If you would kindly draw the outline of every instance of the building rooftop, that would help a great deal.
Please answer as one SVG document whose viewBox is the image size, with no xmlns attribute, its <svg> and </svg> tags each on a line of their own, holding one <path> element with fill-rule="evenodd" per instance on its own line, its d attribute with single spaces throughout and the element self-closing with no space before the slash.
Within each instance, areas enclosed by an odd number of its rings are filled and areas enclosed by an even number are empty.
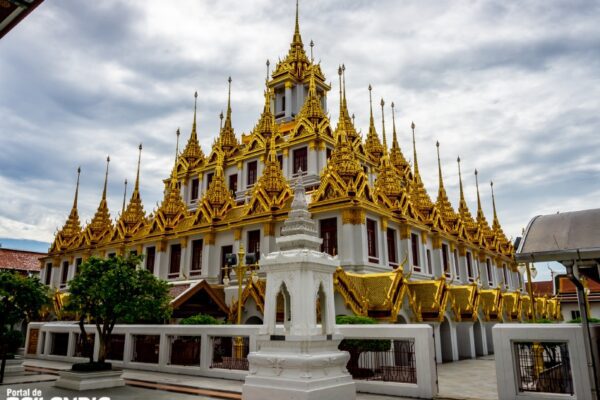
<svg viewBox="0 0 600 400">
<path fill-rule="evenodd" d="M 553 281 L 539 281 L 537 282 L 532 282 L 532 288 L 535 296 L 543 296 L 545 295 L 552 296 L 554 293 Z"/>
<path fill-rule="evenodd" d="M 530 222 L 517 250 L 516 257 L 517 261 L 522 262 L 557 261 L 563 261 L 576 259 L 581 260 L 600 258 L 600 209 L 595 209 L 536 216 Z"/>
<path fill-rule="evenodd" d="M 29 251 L 0 248 L 0 270 L 11 270 L 40 272 L 40 263 L 39 259 L 44 256 L 46 256 L 46 253 L 34 252 Z"/>
</svg>

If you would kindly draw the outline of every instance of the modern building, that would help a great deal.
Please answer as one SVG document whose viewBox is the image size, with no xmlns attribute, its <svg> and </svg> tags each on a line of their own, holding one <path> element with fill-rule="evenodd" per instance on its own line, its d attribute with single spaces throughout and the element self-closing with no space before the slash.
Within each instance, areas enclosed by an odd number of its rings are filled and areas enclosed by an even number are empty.
<svg viewBox="0 0 600 400">
<path fill-rule="evenodd" d="M 44 264 L 42 279 L 51 287 L 63 289 L 86 257 L 134 253 L 145 255 L 142 267 L 173 284 L 176 309 L 203 310 L 237 319 L 237 279 L 227 266 L 227 255 L 243 248 L 257 258 L 278 249 L 276 241 L 293 199 L 292 185 L 301 178 L 307 193 L 310 211 L 317 222 L 322 251 L 339 258 L 342 266 L 335 275 L 336 313 L 366 315 L 391 323 L 429 323 L 435 327 L 439 360 L 451 360 L 492 352 L 491 327 L 494 323 L 528 318 L 529 296 L 523 293 L 523 280 L 515 262 L 513 245 L 502 230 L 494 202 L 491 226 L 484 213 L 477 183 L 477 209 L 473 217 L 465 199 L 458 158 L 460 193 L 457 210 L 452 206 L 444 185 L 439 144 L 437 144 L 439 185 L 433 198 L 426 190 L 419 170 L 415 123 L 411 123 L 413 164 L 408 163 L 399 144 L 393 105 L 387 109 L 383 100 L 379 101 L 381 122 L 376 122 L 372 101 L 366 139 L 359 133 L 351 116 L 345 89 L 345 66 L 339 66 L 337 95 L 338 121 L 330 121 L 327 110 L 330 88 L 321 68 L 304 50 L 297 9 L 294 32 L 288 53 L 269 74 L 264 93 L 264 108 L 251 132 L 237 136 L 234 129 L 230 79 L 226 114 L 210 151 L 205 154 L 198 141 L 195 104 L 190 135 L 164 182 L 164 198 L 157 209 L 148 215 L 144 209 L 139 188 L 139 168 L 130 201 L 116 221 L 111 218 L 106 199 L 109 159 L 100 204 L 89 225 L 81 226 L 77 205 L 79 174 L 73 207 L 64 226 L 56 235 Z M 244 281 L 242 323 L 261 323 L 264 304 L 264 279 Z M 386 123 L 384 112 L 391 113 L 392 124 Z M 548 315 L 554 317 L 557 302 Z M 216 305 L 207 309 L 205 300 Z"/>
</svg>

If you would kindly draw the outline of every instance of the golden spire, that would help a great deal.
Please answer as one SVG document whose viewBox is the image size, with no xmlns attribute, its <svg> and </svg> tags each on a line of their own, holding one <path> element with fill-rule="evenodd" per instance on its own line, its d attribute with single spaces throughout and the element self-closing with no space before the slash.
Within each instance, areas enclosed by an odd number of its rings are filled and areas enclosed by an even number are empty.
<svg viewBox="0 0 600 400">
<path fill-rule="evenodd" d="M 299 20 L 299 7 L 298 2 L 296 2 L 295 25 L 292 41 L 287 55 L 284 60 L 279 62 L 273 74 L 274 77 L 280 75 L 282 75 L 288 72 L 298 79 L 303 79 L 304 74 L 310 62 L 305 52 L 304 47 L 300 33 Z"/>
<path fill-rule="evenodd" d="M 427 219 L 433 208 L 433 204 L 425 188 L 420 175 L 418 167 L 415 134 L 415 125 L 413 121 L 411 124 L 413 142 L 414 162 L 414 169 L 412 185 L 410 189 L 410 194 L 413 199 L 413 203 L 421 213 L 424 218 Z"/>
<path fill-rule="evenodd" d="M 369 129 L 365 143 L 365 148 L 367 153 L 374 163 L 378 163 L 383 153 L 383 147 L 380 141 L 375 128 L 374 121 L 372 105 L 372 87 L 369 83 L 368 89 L 369 91 L 370 113 L 370 122 Z"/>
<path fill-rule="evenodd" d="M 397 135 L 395 121 L 395 111 L 394 104 L 392 101 L 391 106 L 392 110 L 393 132 L 393 139 L 391 148 L 390 153 L 390 160 L 393 166 L 397 168 L 401 173 L 401 177 L 406 180 L 408 180 L 410 168 L 407 161 L 402 153 L 397 139 Z"/>
<path fill-rule="evenodd" d="M 270 201 L 278 197 L 282 191 L 288 189 L 291 195 L 291 189 L 286 179 L 283 174 L 281 167 L 277 158 L 275 139 L 274 134 L 270 139 L 270 143 L 268 149 L 268 154 L 264 166 L 264 170 L 262 176 L 259 178 L 258 187 L 264 189 L 268 195 L 268 200 Z"/>
<path fill-rule="evenodd" d="M 77 209 L 78 199 L 78 194 L 81 168 L 78 166 L 77 173 L 77 178 L 73 204 L 72 208 L 66 222 L 60 231 L 58 231 L 50 248 L 51 251 L 59 251 L 68 247 L 71 242 L 81 231 L 81 227 Z"/>
<path fill-rule="evenodd" d="M 197 99 L 198 95 L 197 90 L 194 95 L 194 110 L 192 130 L 187 144 L 182 154 L 182 158 L 186 160 L 189 166 L 195 166 L 198 162 L 203 161 L 204 155 L 198 141 L 197 134 L 196 114 L 197 108 Z"/>
<path fill-rule="evenodd" d="M 277 126 L 275 123 L 275 119 L 273 114 L 271 110 L 271 90 L 267 84 L 264 92 L 265 100 L 264 107 L 258 122 L 255 126 L 252 131 L 252 135 L 257 135 L 262 138 L 262 142 L 267 148 L 267 142 L 271 136 L 275 134 L 277 130 Z"/>
<path fill-rule="evenodd" d="M 495 231 L 499 231 L 501 230 L 501 226 L 498 219 L 495 201 L 495 198 L 493 185 L 494 185 L 493 181 L 490 181 L 491 192 L 492 196 L 493 210 L 493 220 L 492 229 Z"/>
<path fill-rule="evenodd" d="M 353 122 L 350 118 L 345 97 L 345 65 L 338 66 L 339 90 L 339 117 L 334 136 L 337 135 L 337 131 L 344 130 L 347 138 L 352 144 L 357 137 L 359 136 L 355 129 Z"/>
<path fill-rule="evenodd" d="M 386 156 L 387 154 L 387 150 L 388 150 L 386 137 L 385 126 L 384 111 L 384 107 L 385 103 L 383 98 L 382 98 L 380 103 L 381 107 L 382 125 L 383 148 L 383 151 Z"/>
<path fill-rule="evenodd" d="M 110 156 L 107 156 L 106 163 L 106 167 L 104 184 L 102 196 L 100 203 L 96 212 L 90 223 L 86 228 L 86 235 L 89 242 L 96 242 L 102 239 L 112 228 L 112 223 L 106 200 L 107 190 L 108 173 L 110 160 Z"/>
<path fill-rule="evenodd" d="M 485 216 L 483 212 L 480 197 L 480 195 L 478 183 L 478 172 L 476 168 L 474 172 L 476 182 L 477 202 L 478 209 L 477 212 L 477 221 L 485 221 Z"/>
<path fill-rule="evenodd" d="M 214 175 L 208 188 L 205 195 L 205 199 L 211 209 L 215 215 L 219 213 L 219 209 L 227 203 L 234 204 L 234 202 L 231 193 L 226 186 L 224 176 L 224 172 L 223 168 L 224 162 L 223 155 L 218 152 Z"/>
<path fill-rule="evenodd" d="M 129 203 L 125 211 L 122 215 L 121 219 L 125 225 L 125 235 L 129 233 L 141 222 L 145 222 L 145 213 L 139 191 L 140 171 L 141 160 L 142 144 L 140 143 L 138 150 L 138 158 L 136 176 L 134 187 Z"/>
<path fill-rule="evenodd" d="M 471 233 L 476 229 L 476 224 L 471 214 L 465 199 L 464 195 L 462 178 L 461 167 L 461 161 L 460 157 L 457 157 L 458 170 L 459 178 L 459 187 L 460 195 L 458 211 L 461 218 L 467 230 Z"/>
<path fill-rule="evenodd" d="M 307 118 L 311 120 L 316 127 L 321 120 L 326 116 L 322 108 L 320 98 L 317 92 L 315 77 L 315 68 L 314 64 L 310 69 L 309 82 L 309 87 L 308 94 L 300 111 L 297 117 L 298 119 L 303 118 Z"/>
<path fill-rule="evenodd" d="M 224 151 L 228 152 L 233 150 L 237 148 L 238 144 L 232 125 L 231 116 L 232 113 L 231 108 L 231 86 L 232 80 L 230 76 L 228 79 L 228 98 L 226 115 L 224 124 L 221 129 L 220 136 L 220 141 L 221 147 Z"/>
<path fill-rule="evenodd" d="M 437 207 L 440 212 L 442 218 L 447 225 L 449 229 L 454 229 L 454 225 L 458 218 L 448 198 L 444 185 L 441 165 L 440 152 L 440 146 L 439 141 L 436 141 L 438 168 L 439 181 L 438 196 L 436 202 Z"/>
</svg>

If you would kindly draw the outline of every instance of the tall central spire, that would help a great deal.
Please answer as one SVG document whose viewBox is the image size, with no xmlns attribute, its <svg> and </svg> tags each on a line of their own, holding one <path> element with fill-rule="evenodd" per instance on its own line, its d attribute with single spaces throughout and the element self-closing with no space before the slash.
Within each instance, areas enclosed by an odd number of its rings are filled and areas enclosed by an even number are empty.
<svg viewBox="0 0 600 400">
<path fill-rule="evenodd" d="M 383 147 L 380 141 L 375 128 L 373 112 L 372 103 L 372 86 L 369 84 L 368 88 L 369 92 L 370 114 L 370 120 L 369 129 L 365 143 L 365 148 L 367 153 L 373 162 L 378 164 L 382 155 L 384 151 Z"/>
<path fill-rule="evenodd" d="M 106 163 L 105 179 L 104 182 L 102 198 L 103 201 L 106 202 L 107 188 L 108 172 L 109 168 L 110 158 L 111 157 L 107 156 Z"/>
<path fill-rule="evenodd" d="M 222 149 L 226 152 L 232 151 L 237 148 L 238 144 L 232 125 L 231 116 L 232 112 L 231 107 L 231 87 L 232 81 L 231 77 L 228 77 L 228 95 L 227 108 L 225 120 L 222 128 L 220 134 L 220 144 Z"/>
<path fill-rule="evenodd" d="M 392 113 L 393 131 L 393 139 L 391 149 L 389 154 L 390 156 L 390 161 L 395 168 L 399 171 L 402 179 L 408 181 L 410 176 L 410 169 L 408 163 L 405 158 L 400 149 L 397 138 L 397 134 L 395 120 L 395 106 L 393 102 L 391 104 Z"/>
<path fill-rule="evenodd" d="M 293 44 L 298 44 L 302 45 L 302 41 L 300 33 L 299 22 L 299 0 L 296 0 L 295 22 L 295 27 L 293 39 Z"/>
</svg>

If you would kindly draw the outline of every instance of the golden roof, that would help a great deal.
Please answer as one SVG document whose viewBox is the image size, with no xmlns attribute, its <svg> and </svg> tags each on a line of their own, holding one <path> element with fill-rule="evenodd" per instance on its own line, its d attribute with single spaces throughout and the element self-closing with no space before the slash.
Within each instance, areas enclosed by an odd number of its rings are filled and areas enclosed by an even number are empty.
<svg viewBox="0 0 600 400">
<path fill-rule="evenodd" d="M 85 244 L 94 245 L 109 237 L 112 232 L 113 227 L 112 222 L 108 208 L 106 198 L 107 190 L 108 168 L 111 157 L 107 157 L 107 161 L 104 184 L 102 196 L 100 203 L 94 216 L 91 221 L 86 227 L 84 233 Z"/>
<path fill-rule="evenodd" d="M 458 220 L 458 216 L 454 210 L 448 198 L 444 185 L 440 159 L 439 146 L 439 142 L 436 142 L 438 165 L 438 173 L 439 177 L 438 194 L 437 199 L 435 204 L 440 214 L 442 220 L 444 224 L 447 231 L 452 232 L 456 232 L 456 224 Z"/>
<path fill-rule="evenodd" d="M 220 149 L 227 155 L 231 154 L 239 148 L 239 144 L 232 126 L 231 115 L 232 114 L 231 107 L 231 84 L 232 80 L 230 76 L 228 79 L 228 97 L 227 110 L 226 114 L 225 121 L 220 131 L 218 143 Z"/>
<path fill-rule="evenodd" d="M 194 220 L 194 224 L 202 222 L 213 222 L 222 219 L 229 210 L 235 206 L 235 201 L 230 191 L 226 186 L 223 168 L 223 154 L 217 153 L 217 162 L 214 175 L 210 184 L 198 207 Z"/>
<path fill-rule="evenodd" d="M 476 320 L 478 316 L 477 313 L 479 302 L 479 297 L 478 288 L 476 283 L 470 283 L 472 284 L 460 285 L 448 285 L 447 289 L 448 291 L 448 299 L 450 307 L 456 321 L 461 321 L 465 319 Z"/>
<path fill-rule="evenodd" d="M 132 236 L 147 223 L 146 214 L 144 210 L 139 189 L 140 165 L 141 159 L 142 143 L 139 146 L 139 151 L 137 168 L 136 179 L 134 189 L 127 207 L 118 220 L 116 226 L 116 236 L 122 239 Z"/>
<path fill-rule="evenodd" d="M 284 60 L 279 61 L 273 73 L 273 78 L 286 74 L 289 74 L 297 80 L 303 80 L 305 73 L 309 66 L 310 62 L 305 52 L 304 47 L 300 33 L 299 22 L 299 18 L 298 1 L 296 4 L 295 29 L 288 53 Z"/>
<path fill-rule="evenodd" d="M 419 171 L 416 147 L 415 134 L 415 125 L 413 121 L 411 124 L 413 142 L 414 164 L 413 180 L 411 184 L 409 193 L 413 204 L 420 214 L 423 221 L 429 221 L 434 208 L 434 205 L 426 190 Z"/>
<path fill-rule="evenodd" d="M 501 290 L 497 288 L 495 289 L 486 289 L 480 290 L 480 307 L 486 322 L 487 321 L 496 320 L 501 320 L 502 308 L 502 303 Z"/>
<path fill-rule="evenodd" d="M 446 288 L 445 278 L 441 277 L 440 279 L 429 280 L 407 281 L 408 289 L 409 303 L 416 317 L 417 321 L 430 320 L 434 320 L 443 321 L 448 298 Z"/>
<path fill-rule="evenodd" d="M 393 132 L 393 139 L 391 148 L 389 153 L 390 155 L 390 160 L 392 164 L 400 173 L 402 178 L 405 185 L 412 179 L 412 172 L 409 164 L 405 158 L 401 150 L 398 142 L 396 129 L 395 118 L 395 113 L 394 104 L 392 101 L 391 106 L 392 110 Z"/>
<path fill-rule="evenodd" d="M 174 230 L 181 221 L 188 215 L 187 208 L 181 196 L 179 183 L 177 179 L 175 170 L 174 168 L 166 188 L 163 200 L 159 207 L 154 214 L 149 226 L 150 233 L 156 232 L 161 233 Z"/>
<path fill-rule="evenodd" d="M 459 183 L 460 195 L 458 211 L 459 218 L 465 229 L 465 237 L 470 240 L 476 235 L 477 228 L 477 224 L 473 218 L 471 214 L 465 199 L 464 195 L 462 179 L 461 168 L 461 160 L 459 156 L 457 159 L 459 178 Z"/>
</svg>

